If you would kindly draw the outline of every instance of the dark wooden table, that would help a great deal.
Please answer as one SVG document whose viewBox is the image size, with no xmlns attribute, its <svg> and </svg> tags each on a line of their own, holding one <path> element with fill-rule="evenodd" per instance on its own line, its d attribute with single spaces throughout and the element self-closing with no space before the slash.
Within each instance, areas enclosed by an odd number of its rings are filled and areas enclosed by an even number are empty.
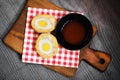
<svg viewBox="0 0 120 80">
<path fill-rule="evenodd" d="M 91 22 L 97 26 L 98 31 L 96 35 L 93 39 L 91 44 L 90 47 L 96 50 L 105 52 L 111 55 L 112 59 L 111 63 L 110 64 L 104 73 L 99 71 L 87 64 L 83 61 L 81 63 L 77 71 L 75 76 L 72 78 L 67 78 L 63 76 L 59 75 L 55 73 L 52 74 L 52 71 L 51 71 L 44 69 L 44 70 L 49 72 L 47 77 L 48 79 L 52 79 L 73 80 L 120 80 L 120 76 L 119 78 L 120 72 L 120 37 L 120 17 L 120 7 L 119 5 L 120 1 L 118 0 L 83 0 L 75 0 L 77 1 L 72 0 L 66 1 L 68 0 L 50 0 L 62 7 L 68 10 L 76 11 L 80 11 L 85 13 L 85 14 L 91 21 Z M 49 5 L 43 6 L 43 8 L 47 7 L 48 9 L 50 4 Z M 35 73 L 34 71 L 35 67 L 31 66 L 33 67 L 31 71 L 32 71 Z M 47 2 L 47 0 L 43 0 L 43 3 L 41 3 L 42 6 L 44 2 Z M 23 37 L 24 35 L 15 34 Z M 41 76 L 39 73 L 39 76 L 44 77 L 46 76 Z M 35 4 L 32 3 L 33 7 Z M 32 77 L 36 75 L 34 73 L 33 76 Z M 59 8 L 57 9 L 62 9 L 60 8 Z M 17 44 L 22 44 L 20 43 L 19 43 Z M 19 48 L 22 49 L 22 47 Z M 33 0 L 29 0 L 31 1 Z M 30 3 L 29 5 L 31 5 Z M 21 38 L 20 36 L 19 38 Z"/>
</svg>

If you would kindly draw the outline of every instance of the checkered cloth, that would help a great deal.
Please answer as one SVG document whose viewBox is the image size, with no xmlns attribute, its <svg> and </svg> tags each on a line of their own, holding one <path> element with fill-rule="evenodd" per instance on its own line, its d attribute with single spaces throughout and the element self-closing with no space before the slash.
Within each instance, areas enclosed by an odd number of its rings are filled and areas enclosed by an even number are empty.
<svg viewBox="0 0 120 80">
<path fill-rule="evenodd" d="M 54 16 L 58 21 L 62 16 L 63 16 L 70 13 L 74 13 L 72 12 L 66 11 L 54 10 L 50 9 L 34 8 L 28 7 L 28 9 L 26 23 L 25 35 L 23 49 L 22 62 L 29 63 L 42 64 L 47 65 L 51 65 L 60 66 L 69 67 L 78 68 L 79 62 L 79 58 L 80 50 L 74 50 L 76 51 L 70 50 L 68 50 L 59 45 L 58 51 L 56 55 L 49 59 L 47 59 L 40 57 L 41 56 L 37 54 L 35 50 L 35 42 L 38 37 L 40 34 L 34 31 L 31 26 L 31 21 L 33 17 L 39 14 L 46 14 Z"/>
</svg>

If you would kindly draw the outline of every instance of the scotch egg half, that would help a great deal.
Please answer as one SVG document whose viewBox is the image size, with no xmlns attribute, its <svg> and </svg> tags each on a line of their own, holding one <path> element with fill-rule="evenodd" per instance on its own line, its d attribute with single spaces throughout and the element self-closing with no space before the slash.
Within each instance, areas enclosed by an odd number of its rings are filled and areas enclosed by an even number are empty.
<svg viewBox="0 0 120 80">
<path fill-rule="evenodd" d="M 55 56 L 58 50 L 58 43 L 56 39 L 52 34 L 42 33 L 38 38 L 36 41 L 36 46 L 35 47 L 37 52 L 41 57 L 46 58 L 50 58 L 54 56 L 54 54 Z"/>
<path fill-rule="evenodd" d="M 53 16 L 45 14 L 41 15 L 40 14 L 36 16 L 32 19 L 32 20 L 31 24 L 34 30 L 39 33 L 44 32 L 50 32 L 54 30 L 56 25 L 56 20 Z"/>
</svg>

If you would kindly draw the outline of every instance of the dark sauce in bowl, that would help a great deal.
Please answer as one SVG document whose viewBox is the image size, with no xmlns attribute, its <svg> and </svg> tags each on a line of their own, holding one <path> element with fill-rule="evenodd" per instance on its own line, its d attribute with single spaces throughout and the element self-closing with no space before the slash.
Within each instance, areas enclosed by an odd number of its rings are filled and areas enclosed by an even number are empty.
<svg viewBox="0 0 120 80">
<path fill-rule="evenodd" d="M 59 43 L 61 45 L 65 48 L 71 50 L 78 50 L 84 47 L 88 44 L 91 39 L 93 32 L 92 25 L 88 19 L 84 16 L 79 14 L 73 13 L 69 14 L 68 14 L 61 18 L 57 24 L 56 27 L 55 31 L 55 35 L 57 39 L 57 40 Z"/>
<path fill-rule="evenodd" d="M 67 22 L 64 26 L 62 30 L 63 38 L 66 39 L 64 40 L 70 44 L 75 45 L 76 45 L 82 42 L 84 39 L 86 35 L 86 31 L 84 27 L 80 22 L 76 21 L 70 21 L 68 22 Z"/>
</svg>

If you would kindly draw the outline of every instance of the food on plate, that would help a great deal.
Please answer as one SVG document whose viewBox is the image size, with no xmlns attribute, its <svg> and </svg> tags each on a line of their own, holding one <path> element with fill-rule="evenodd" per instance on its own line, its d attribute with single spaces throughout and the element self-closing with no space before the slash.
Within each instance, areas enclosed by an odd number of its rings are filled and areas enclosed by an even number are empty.
<svg viewBox="0 0 120 80">
<path fill-rule="evenodd" d="M 56 55 L 58 48 L 58 43 L 55 37 L 51 34 L 46 33 L 42 33 L 38 38 L 36 41 L 36 43 L 35 47 L 37 52 L 41 57 L 46 58 L 50 58 L 54 56 L 55 55 Z"/>
<path fill-rule="evenodd" d="M 53 16 L 45 14 L 40 14 L 36 16 L 32 19 L 31 25 L 35 31 L 39 33 L 44 32 L 50 32 L 54 30 L 56 25 L 56 20 Z"/>
</svg>

